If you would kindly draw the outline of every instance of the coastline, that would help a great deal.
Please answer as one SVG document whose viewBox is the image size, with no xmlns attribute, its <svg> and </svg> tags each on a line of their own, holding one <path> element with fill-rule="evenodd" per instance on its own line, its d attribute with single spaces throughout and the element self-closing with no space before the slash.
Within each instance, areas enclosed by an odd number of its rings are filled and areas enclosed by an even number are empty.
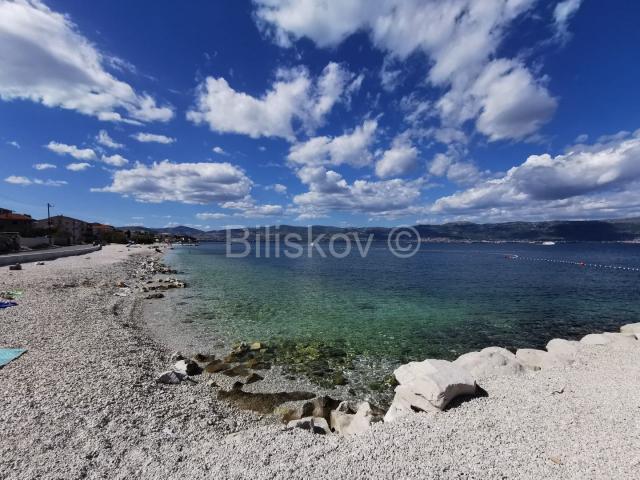
<svg viewBox="0 0 640 480">
<path fill-rule="evenodd" d="M 373 424 L 369 432 L 349 438 L 313 435 L 297 429 L 286 429 L 272 416 L 242 411 L 217 398 L 206 376 L 178 385 L 156 384 L 156 375 L 170 367 L 172 348 L 150 333 L 152 326 L 141 320 L 142 302 L 156 303 L 139 299 L 137 295 L 115 296 L 117 282 L 127 282 L 135 272 L 128 255 L 155 254 L 140 248 L 129 253 L 124 246 L 111 246 L 88 256 L 63 259 L 42 266 L 28 265 L 22 272 L 3 272 L 0 290 L 25 290 L 18 306 L 0 312 L 3 328 L 0 345 L 28 348 L 27 354 L 0 370 L 6 406 L 0 414 L 5 433 L 0 441 L 1 478 L 106 476 L 152 478 L 182 475 L 185 479 L 216 474 L 228 479 L 250 475 L 256 478 L 288 477 L 401 476 L 432 478 L 482 477 L 559 478 L 632 477 L 640 464 L 637 441 L 640 429 L 637 366 L 640 361 L 640 346 L 620 344 L 582 348 L 572 366 L 525 373 L 517 377 L 488 377 L 480 380 L 489 395 L 466 402 L 442 414 L 430 412 L 412 415 L 391 424 Z"/>
</svg>

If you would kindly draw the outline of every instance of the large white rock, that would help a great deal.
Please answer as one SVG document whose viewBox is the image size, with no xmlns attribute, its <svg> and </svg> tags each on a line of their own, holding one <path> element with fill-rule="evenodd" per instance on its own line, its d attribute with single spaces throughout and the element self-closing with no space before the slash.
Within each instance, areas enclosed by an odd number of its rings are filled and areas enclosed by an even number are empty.
<svg viewBox="0 0 640 480">
<path fill-rule="evenodd" d="M 579 346 L 579 342 L 556 338 L 549 341 L 546 346 L 546 350 L 553 355 L 566 362 L 567 363 L 573 363 L 578 352 Z"/>
<path fill-rule="evenodd" d="M 480 351 L 470 352 L 462 355 L 452 363 L 463 368 L 468 371 L 476 378 L 481 378 L 493 375 L 512 375 L 521 373 L 525 370 L 523 366 L 513 353 L 506 349 L 499 347 L 488 347 Z"/>
<path fill-rule="evenodd" d="M 440 410 L 444 409 L 451 400 L 460 395 L 473 395 L 476 391 L 476 385 L 474 377 L 466 370 L 448 361 L 442 360 L 428 359 L 422 362 L 411 362 L 401 366 L 393 372 L 400 385 L 396 388 L 396 396 L 400 392 L 410 401 L 411 405 L 424 410 L 427 409 L 419 406 L 428 404 Z"/>
<path fill-rule="evenodd" d="M 610 340 L 611 344 L 619 344 L 632 345 L 634 346 L 638 344 L 636 337 L 633 334 L 623 333 L 608 332 L 603 334 L 606 338 Z"/>
<path fill-rule="evenodd" d="M 359 404 L 354 415 L 348 402 L 342 402 L 337 409 L 332 411 L 330 415 L 331 424 L 331 428 L 337 433 L 344 436 L 349 436 L 359 434 L 368 431 L 372 422 L 379 421 L 380 417 L 375 414 L 371 406 L 368 402 L 363 402 Z"/>
<path fill-rule="evenodd" d="M 526 367 L 535 370 L 557 367 L 567 364 L 568 362 L 546 351 L 533 349 L 519 349 L 516 353 L 516 358 Z"/>
<path fill-rule="evenodd" d="M 589 334 L 581 338 L 580 343 L 587 345 L 596 345 L 600 346 L 609 344 L 612 340 L 601 334 Z"/>
<path fill-rule="evenodd" d="M 621 333 L 627 333 L 640 334 L 640 323 L 635 323 L 631 324 L 628 324 L 621 327 L 620 330 Z"/>
</svg>

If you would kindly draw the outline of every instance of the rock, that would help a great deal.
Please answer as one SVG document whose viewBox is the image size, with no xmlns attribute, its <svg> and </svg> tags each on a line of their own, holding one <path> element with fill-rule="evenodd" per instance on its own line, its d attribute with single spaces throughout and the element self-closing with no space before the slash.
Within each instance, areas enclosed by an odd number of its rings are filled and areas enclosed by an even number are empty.
<svg viewBox="0 0 640 480">
<path fill-rule="evenodd" d="M 187 378 L 187 375 L 184 373 L 171 370 L 162 373 L 156 380 L 157 383 L 168 384 L 178 384 Z"/>
<path fill-rule="evenodd" d="M 329 434 L 331 431 L 327 422 L 324 418 L 320 417 L 307 417 L 299 419 L 290 421 L 287 425 L 288 428 L 299 428 L 310 431 L 315 434 Z"/>
<path fill-rule="evenodd" d="M 223 371 L 223 374 L 227 376 L 236 376 L 245 377 L 250 375 L 250 371 L 249 370 L 246 366 L 242 365 L 238 365 L 234 367 Z"/>
<path fill-rule="evenodd" d="M 343 436 L 347 436 L 359 434 L 365 432 L 370 429 L 371 422 L 382 421 L 381 411 L 380 413 L 367 402 L 363 402 L 356 407 L 355 415 L 353 412 L 353 407 L 347 402 L 342 402 L 337 409 L 331 412 L 330 421 L 330 425 L 333 430 Z"/>
<path fill-rule="evenodd" d="M 631 336 L 625 333 L 617 333 L 607 332 L 603 334 L 606 338 L 610 340 L 610 343 L 614 344 L 637 345 L 637 341 L 635 335 Z"/>
<path fill-rule="evenodd" d="M 36 264 L 37 266 L 41 266 L 45 265 L 45 262 L 37 262 Z"/>
<path fill-rule="evenodd" d="M 9 270 L 17 271 L 22 270 L 22 267 L 20 263 L 17 263 L 17 264 L 9 266 Z"/>
<path fill-rule="evenodd" d="M 640 334 L 640 323 L 635 323 L 631 324 L 628 324 L 621 327 L 620 330 L 621 333 L 627 333 Z"/>
<path fill-rule="evenodd" d="M 202 373 L 202 369 L 196 362 L 189 360 L 180 360 L 175 363 L 173 369 L 178 372 L 183 373 L 189 376 L 197 375 Z"/>
<path fill-rule="evenodd" d="M 611 343 L 611 339 L 610 339 L 605 336 L 601 334 L 589 334 L 585 336 L 580 340 L 580 344 L 591 345 L 600 345 L 598 346 L 605 345 Z"/>
<path fill-rule="evenodd" d="M 116 287 L 121 288 L 125 288 L 129 286 L 123 281 L 120 281 L 116 283 Z"/>
<path fill-rule="evenodd" d="M 222 372 L 232 367 L 227 363 L 225 363 L 220 360 L 215 360 L 207 365 L 204 370 L 208 373 L 217 373 Z"/>
<path fill-rule="evenodd" d="M 262 349 L 263 347 L 263 346 L 261 342 L 253 342 L 255 343 L 251 343 L 249 347 L 249 350 L 254 351 L 258 351 Z"/>
<path fill-rule="evenodd" d="M 257 382 L 263 380 L 263 377 L 260 375 L 256 373 L 253 373 L 246 379 L 245 384 L 249 384 Z"/>
<path fill-rule="evenodd" d="M 164 298 L 164 294 L 160 293 L 155 293 L 148 295 L 144 298 L 147 299 L 160 299 Z"/>
<path fill-rule="evenodd" d="M 338 400 L 336 400 L 328 396 L 323 396 L 321 397 L 317 397 L 310 401 L 306 402 L 297 408 L 289 411 L 283 418 L 283 420 L 287 421 L 299 419 L 307 417 L 321 417 L 330 422 L 331 412 L 337 408 L 342 403 Z"/>
<path fill-rule="evenodd" d="M 553 355 L 569 364 L 574 362 L 579 348 L 579 342 L 556 338 L 548 342 L 546 346 L 546 350 Z"/>
<path fill-rule="evenodd" d="M 184 360 L 185 358 L 185 357 L 180 351 L 176 351 L 171 355 L 170 359 L 172 362 L 176 362 L 180 360 Z"/>
<path fill-rule="evenodd" d="M 537 370 L 556 367 L 568 364 L 568 361 L 562 359 L 546 351 L 533 349 L 519 349 L 516 353 L 516 357 L 525 367 L 533 370 Z"/>
<path fill-rule="evenodd" d="M 394 374 L 400 385 L 396 388 L 396 397 L 399 391 L 404 399 L 409 401 L 411 405 L 423 410 L 427 409 L 425 402 L 438 409 L 443 410 L 451 400 L 460 395 L 473 395 L 476 391 L 476 382 L 472 375 L 466 370 L 450 362 L 443 360 L 428 359 L 422 362 L 411 362 L 401 366 L 395 370 Z"/>
<path fill-rule="evenodd" d="M 476 378 L 481 378 L 493 375 L 512 375 L 522 373 L 525 368 L 512 352 L 500 347 L 488 347 L 478 352 L 470 352 L 462 355 L 452 363 L 463 368 L 468 371 Z"/>
<path fill-rule="evenodd" d="M 199 353 L 192 357 L 192 360 L 199 364 L 203 369 L 205 367 L 216 360 L 215 355 L 211 355 Z"/>
</svg>

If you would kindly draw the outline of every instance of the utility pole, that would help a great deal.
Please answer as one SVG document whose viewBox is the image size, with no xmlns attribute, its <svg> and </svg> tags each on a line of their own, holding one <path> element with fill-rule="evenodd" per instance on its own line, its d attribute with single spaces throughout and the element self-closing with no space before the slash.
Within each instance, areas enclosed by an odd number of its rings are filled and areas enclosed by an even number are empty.
<svg viewBox="0 0 640 480">
<path fill-rule="evenodd" d="M 47 212 L 48 228 L 48 232 L 50 245 L 52 243 L 51 230 L 51 226 L 50 209 L 54 207 L 54 205 L 49 203 L 47 203 Z"/>
</svg>

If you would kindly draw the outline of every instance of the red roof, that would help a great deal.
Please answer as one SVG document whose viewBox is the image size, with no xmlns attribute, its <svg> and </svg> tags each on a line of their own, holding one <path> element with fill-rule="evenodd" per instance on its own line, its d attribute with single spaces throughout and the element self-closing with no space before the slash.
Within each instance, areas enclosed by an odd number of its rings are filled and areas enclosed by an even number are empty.
<svg viewBox="0 0 640 480">
<path fill-rule="evenodd" d="M 34 220 L 30 217 L 31 216 L 21 214 L 11 213 L 3 213 L 1 214 L 0 215 L 0 220 L 21 221 L 26 221 L 30 222 Z"/>
</svg>

